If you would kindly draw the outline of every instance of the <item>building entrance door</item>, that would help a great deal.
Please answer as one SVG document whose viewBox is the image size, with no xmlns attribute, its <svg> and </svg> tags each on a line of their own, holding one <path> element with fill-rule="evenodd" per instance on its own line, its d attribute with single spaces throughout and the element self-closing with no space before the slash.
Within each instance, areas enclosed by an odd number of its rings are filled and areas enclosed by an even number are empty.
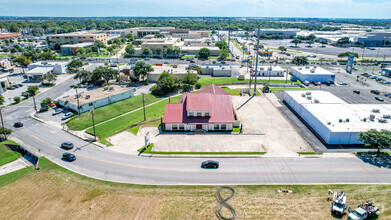
<svg viewBox="0 0 391 220">
<path fill-rule="evenodd" d="M 202 129 L 202 125 L 201 124 L 197 124 L 196 127 L 196 129 Z"/>
</svg>

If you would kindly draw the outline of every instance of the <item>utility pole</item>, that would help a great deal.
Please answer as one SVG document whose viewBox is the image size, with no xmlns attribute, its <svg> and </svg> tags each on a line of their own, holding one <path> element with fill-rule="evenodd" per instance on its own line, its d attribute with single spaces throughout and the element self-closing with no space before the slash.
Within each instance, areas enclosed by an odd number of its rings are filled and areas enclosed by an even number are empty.
<svg viewBox="0 0 391 220">
<path fill-rule="evenodd" d="M 145 108 L 145 102 L 144 93 L 142 93 L 143 109 L 144 115 L 144 121 L 146 121 L 146 117 Z"/>
<path fill-rule="evenodd" d="M 257 43 L 256 58 L 255 72 L 254 83 L 254 94 L 253 94 L 255 97 L 256 93 L 256 87 L 257 79 L 258 69 L 258 65 L 259 49 L 259 39 L 260 31 L 260 27 L 258 27 L 257 39 Z"/>
<path fill-rule="evenodd" d="M 80 116 L 80 109 L 79 100 L 79 96 L 77 90 L 77 89 L 75 86 L 76 94 L 78 109 L 78 113 Z"/>
<path fill-rule="evenodd" d="M 92 122 L 93 126 L 94 138 L 96 142 L 96 133 L 95 129 L 94 114 L 94 109 L 91 110 Z"/>
<path fill-rule="evenodd" d="M 5 140 L 7 140 L 7 137 L 5 129 L 4 124 L 2 113 L 2 108 L 1 106 L 0 110 L 1 124 L 2 122 L 3 132 Z"/>
<path fill-rule="evenodd" d="M 120 86 L 121 77 L 120 79 L 120 77 L 121 73 L 120 75 L 119 62 L 118 54 L 119 52 L 116 54 L 117 58 L 117 65 L 119 78 L 118 81 Z"/>
</svg>

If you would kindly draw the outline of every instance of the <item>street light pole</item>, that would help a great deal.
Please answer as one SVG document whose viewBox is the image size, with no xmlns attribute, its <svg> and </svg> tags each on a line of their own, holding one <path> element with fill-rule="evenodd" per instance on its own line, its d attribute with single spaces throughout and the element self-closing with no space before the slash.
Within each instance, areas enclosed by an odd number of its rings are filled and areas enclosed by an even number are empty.
<svg viewBox="0 0 391 220">
<path fill-rule="evenodd" d="M 93 126 L 94 138 L 96 142 L 96 133 L 95 129 L 94 114 L 94 109 L 91 110 L 92 122 Z"/>
<path fill-rule="evenodd" d="M 257 43 L 256 58 L 255 76 L 254 79 L 254 95 L 256 95 L 256 87 L 257 79 L 258 69 L 258 65 L 259 49 L 259 43 L 260 27 L 258 27 L 257 39 Z"/>
<path fill-rule="evenodd" d="M 4 124 L 2 113 L 2 108 L 1 106 L 0 110 L 1 124 L 2 122 L 3 132 L 5 140 L 7 140 L 7 137 L 5 129 Z"/>
<path fill-rule="evenodd" d="M 75 86 L 76 94 L 78 109 L 78 113 L 80 116 L 80 109 L 79 100 L 79 96 L 77 90 L 77 89 Z"/>
<path fill-rule="evenodd" d="M 144 121 L 146 121 L 146 117 L 145 108 L 145 102 L 144 93 L 142 93 L 143 109 L 144 115 Z"/>
<path fill-rule="evenodd" d="M 36 113 L 37 113 L 37 108 L 35 99 L 35 95 L 33 95 L 34 108 Z"/>
</svg>

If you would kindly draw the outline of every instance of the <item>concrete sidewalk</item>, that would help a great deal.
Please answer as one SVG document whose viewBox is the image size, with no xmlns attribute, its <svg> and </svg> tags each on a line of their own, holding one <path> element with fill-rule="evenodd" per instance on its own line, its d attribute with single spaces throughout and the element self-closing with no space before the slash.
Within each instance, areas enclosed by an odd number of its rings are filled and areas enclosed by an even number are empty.
<svg viewBox="0 0 391 220">
<path fill-rule="evenodd" d="M 19 170 L 24 168 L 28 166 L 29 166 L 23 157 L 20 158 L 16 160 L 6 164 L 2 166 L 0 166 L 0 176 L 3 175 Z"/>
</svg>

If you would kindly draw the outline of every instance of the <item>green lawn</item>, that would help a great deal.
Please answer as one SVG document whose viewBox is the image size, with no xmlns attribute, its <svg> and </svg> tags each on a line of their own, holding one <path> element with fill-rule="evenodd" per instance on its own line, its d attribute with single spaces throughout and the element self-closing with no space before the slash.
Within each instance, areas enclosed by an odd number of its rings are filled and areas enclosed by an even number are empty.
<svg viewBox="0 0 391 220">
<path fill-rule="evenodd" d="M 271 93 L 272 92 L 276 92 L 288 90 L 312 90 L 309 88 L 301 88 L 293 87 L 295 88 L 285 87 L 274 87 L 270 88 Z"/>
<path fill-rule="evenodd" d="M 96 126 L 96 134 L 100 139 L 104 139 L 119 132 L 129 128 L 133 125 L 144 121 L 143 108 L 134 112 L 117 118 L 106 122 Z M 165 104 L 168 103 L 168 99 L 163 101 L 159 102 L 147 107 L 146 108 L 146 122 L 156 120 L 155 124 L 160 123 L 160 117 L 164 117 L 163 116 L 165 109 Z M 171 98 L 171 102 L 174 103 L 178 102 L 180 96 L 176 96 Z M 86 132 L 91 134 L 93 133 L 93 129 L 89 128 Z"/>
<path fill-rule="evenodd" d="M 189 59 L 195 58 L 195 55 L 188 55 L 180 57 L 184 59 L 191 58 Z"/>
<path fill-rule="evenodd" d="M 300 155 L 323 155 L 323 153 L 309 152 L 296 152 Z"/>
<path fill-rule="evenodd" d="M 14 55 L 12 54 L 0 54 L 0 57 L 12 57 Z"/>
<path fill-rule="evenodd" d="M 213 84 L 228 84 L 237 83 L 242 84 L 249 83 L 249 79 L 241 80 L 236 79 L 238 78 L 201 78 L 197 81 L 203 86 Z M 259 80 L 258 78 L 257 82 L 260 83 L 268 83 L 266 82 L 273 83 L 285 83 L 285 80 Z M 293 83 L 292 81 L 288 80 L 287 83 Z"/>
<path fill-rule="evenodd" d="M 223 89 L 228 92 L 228 94 L 236 96 L 240 96 L 240 89 L 231 89 L 227 87 L 220 87 Z M 256 95 L 258 96 L 261 94 L 257 91 Z"/>
<path fill-rule="evenodd" d="M 108 141 L 105 139 L 102 140 L 98 142 L 107 146 L 113 146 L 113 144 L 112 144 Z"/>
<path fill-rule="evenodd" d="M 140 126 L 135 126 L 137 127 L 130 128 L 129 131 L 136 135 L 137 135 L 138 132 L 140 128 Z"/>
<path fill-rule="evenodd" d="M 142 147 L 137 151 L 139 152 L 151 154 L 172 155 L 170 154 L 183 155 L 263 155 L 267 152 L 166 152 L 152 151 L 153 145 L 153 143 L 152 143 L 147 147 L 146 151 L 144 147 Z"/>
<path fill-rule="evenodd" d="M 3 144 L 18 144 L 14 142 L 11 140 L 7 140 L 9 141 L 1 142 L 0 145 L 0 166 L 1 166 L 8 163 L 18 159 L 18 158 L 22 156 L 19 152 L 10 150 Z"/>
<path fill-rule="evenodd" d="M 138 95 L 128 99 L 95 109 L 94 112 L 95 116 L 94 119 L 96 124 L 97 124 L 112 118 L 125 113 L 136 109 L 142 107 L 142 95 Z M 92 120 L 90 112 L 84 112 L 80 116 L 76 116 L 72 118 L 68 121 L 66 123 L 69 128 L 73 130 L 82 130 L 92 126 Z M 147 105 L 160 100 L 162 99 L 149 94 L 145 94 L 145 105 Z"/>
</svg>

